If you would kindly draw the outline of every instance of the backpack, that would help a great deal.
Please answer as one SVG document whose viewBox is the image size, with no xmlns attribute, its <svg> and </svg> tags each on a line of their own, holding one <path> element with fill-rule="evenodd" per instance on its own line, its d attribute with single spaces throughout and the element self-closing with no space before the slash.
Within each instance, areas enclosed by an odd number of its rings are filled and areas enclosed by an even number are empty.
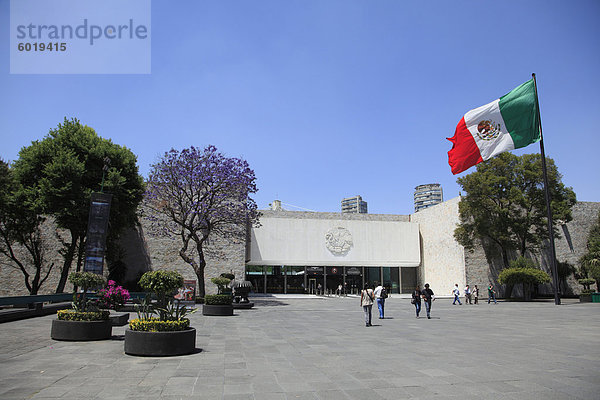
<svg viewBox="0 0 600 400">
<path fill-rule="evenodd" d="M 382 289 L 380 293 L 380 298 L 385 299 L 388 297 L 387 291 L 386 291 L 385 287 L 382 287 Z"/>
</svg>

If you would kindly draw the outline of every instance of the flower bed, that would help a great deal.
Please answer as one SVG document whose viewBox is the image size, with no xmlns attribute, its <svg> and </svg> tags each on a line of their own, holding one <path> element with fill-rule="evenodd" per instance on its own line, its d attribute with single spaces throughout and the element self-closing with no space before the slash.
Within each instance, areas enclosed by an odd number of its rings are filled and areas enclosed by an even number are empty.
<svg viewBox="0 0 600 400">
<path fill-rule="evenodd" d="M 189 328 L 190 322 L 187 318 L 179 320 L 162 321 L 157 318 L 151 318 L 149 319 L 134 319 L 129 322 L 129 328 L 133 331 L 159 332 L 172 331 L 181 331 L 185 330 Z"/>
<path fill-rule="evenodd" d="M 108 320 L 110 313 L 108 310 L 92 311 L 88 311 L 64 310 L 58 310 L 57 313 L 58 320 L 69 321 L 97 321 Z"/>
</svg>

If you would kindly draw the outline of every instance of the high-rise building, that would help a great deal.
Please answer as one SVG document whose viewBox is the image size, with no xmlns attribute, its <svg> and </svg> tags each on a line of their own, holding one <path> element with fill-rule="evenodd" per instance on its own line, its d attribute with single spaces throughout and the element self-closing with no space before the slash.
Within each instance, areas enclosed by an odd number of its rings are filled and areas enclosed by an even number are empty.
<svg viewBox="0 0 600 400">
<path fill-rule="evenodd" d="M 443 194 L 441 185 L 437 183 L 432 184 L 425 184 L 415 187 L 414 198 L 414 205 L 415 213 L 422 209 L 424 209 L 443 202 Z"/>
<path fill-rule="evenodd" d="M 348 198 L 344 198 L 341 202 L 341 213 L 367 213 L 367 202 L 362 200 L 361 196 L 358 195 L 353 197 Z"/>
</svg>

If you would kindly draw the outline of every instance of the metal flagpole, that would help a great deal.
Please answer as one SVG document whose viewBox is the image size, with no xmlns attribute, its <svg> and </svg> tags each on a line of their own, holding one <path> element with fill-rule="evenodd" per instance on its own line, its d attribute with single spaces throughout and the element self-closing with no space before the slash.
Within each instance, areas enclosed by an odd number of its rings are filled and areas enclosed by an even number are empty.
<svg viewBox="0 0 600 400">
<path fill-rule="evenodd" d="M 540 111 L 535 73 L 532 73 L 536 98 L 537 112 L 537 117 L 539 124 L 540 142 L 540 146 L 543 174 L 545 198 L 546 203 L 548 224 L 550 248 L 551 250 L 551 257 L 550 262 L 553 280 L 555 304 L 560 306 L 561 302 L 559 292 L 559 285 L 556 261 L 556 255 L 553 231 L 553 224 L 552 213 L 550 203 L 550 196 L 544 147 L 543 140 L 542 129 Z"/>
</svg>

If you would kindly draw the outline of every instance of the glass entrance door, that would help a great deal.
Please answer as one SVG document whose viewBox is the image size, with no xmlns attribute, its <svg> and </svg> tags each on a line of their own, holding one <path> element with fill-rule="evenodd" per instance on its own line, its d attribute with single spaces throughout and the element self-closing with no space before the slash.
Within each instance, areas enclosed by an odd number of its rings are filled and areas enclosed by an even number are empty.
<svg viewBox="0 0 600 400">
<path fill-rule="evenodd" d="M 335 295 L 339 293 L 340 295 L 343 291 L 343 267 L 327 267 L 326 270 L 327 275 L 326 284 L 326 294 Z"/>
<path fill-rule="evenodd" d="M 345 274 L 346 272 L 346 286 L 345 288 L 346 294 L 359 294 L 362 288 L 363 284 L 362 267 L 346 267 Z"/>
</svg>

